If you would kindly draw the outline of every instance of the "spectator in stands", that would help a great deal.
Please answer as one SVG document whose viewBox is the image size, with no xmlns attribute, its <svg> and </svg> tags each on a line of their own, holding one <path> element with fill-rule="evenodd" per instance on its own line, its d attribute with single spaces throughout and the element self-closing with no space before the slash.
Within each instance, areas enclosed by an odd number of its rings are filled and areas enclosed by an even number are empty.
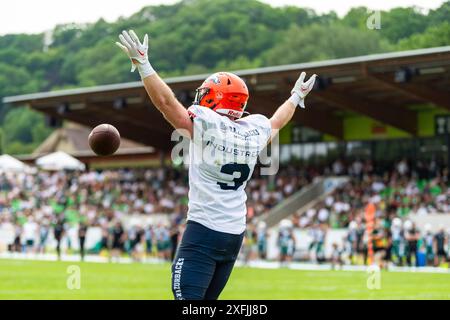
<svg viewBox="0 0 450 320">
<path fill-rule="evenodd" d="M 364 164 L 358 159 L 355 161 L 354 161 L 350 167 L 349 174 L 350 174 L 354 177 L 359 178 L 357 179 L 362 179 Z"/>
<path fill-rule="evenodd" d="M 409 171 L 409 167 L 406 159 L 404 158 L 398 163 L 396 169 L 400 176 L 402 176 L 407 175 Z"/>
<path fill-rule="evenodd" d="M 332 167 L 332 171 L 334 175 L 339 176 L 344 174 L 345 172 L 345 170 L 343 162 L 339 159 L 338 159 L 333 163 Z"/>
</svg>

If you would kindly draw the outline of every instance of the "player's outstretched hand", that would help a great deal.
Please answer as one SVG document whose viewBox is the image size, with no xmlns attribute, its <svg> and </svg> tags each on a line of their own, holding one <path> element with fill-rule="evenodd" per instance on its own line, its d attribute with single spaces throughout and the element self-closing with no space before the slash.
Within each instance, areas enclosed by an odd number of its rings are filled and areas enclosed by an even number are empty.
<svg viewBox="0 0 450 320">
<path fill-rule="evenodd" d="M 132 66 L 131 71 L 133 72 L 137 67 L 142 78 L 151 75 L 154 71 L 150 64 L 148 60 L 148 36 L 149 35 L 145 34 L 142 44 L 134 31 L 130 30 L 130 32 L 124 31 L 119 36 L 120 43 L 116 41 L 116 45 L 124 51 L 132 61 Z"/>
<path fill-rule="evenodd" d="M 305 72 L 302 72 L 299 77 L 295 84 L 293 90 L 292 88 L 291 94 L 296 94 L 299 96 L 300 100 L 299 104 L 301 108 L 305 108 L 304 101 L 305 98 L 312 89 L 314 86 L 315 80 L 317 75 L 313 74 L 306 82 L 304 81 L 306 74 Z"/>
</svg>

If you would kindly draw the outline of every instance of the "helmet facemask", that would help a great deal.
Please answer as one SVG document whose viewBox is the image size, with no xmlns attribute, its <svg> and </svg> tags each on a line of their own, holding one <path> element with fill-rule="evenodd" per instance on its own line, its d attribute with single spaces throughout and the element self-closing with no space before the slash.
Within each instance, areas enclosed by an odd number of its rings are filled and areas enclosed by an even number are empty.
<svg viewBox="0 0 450 320">
<path fill-rule="evenodd" d="M 200 87 L 196 89 L 196 93 L 193 104 L 197 105 L 201 105 L 201 102 L 204 97 L 210 92 L 210 88 Z"/>
</svg>

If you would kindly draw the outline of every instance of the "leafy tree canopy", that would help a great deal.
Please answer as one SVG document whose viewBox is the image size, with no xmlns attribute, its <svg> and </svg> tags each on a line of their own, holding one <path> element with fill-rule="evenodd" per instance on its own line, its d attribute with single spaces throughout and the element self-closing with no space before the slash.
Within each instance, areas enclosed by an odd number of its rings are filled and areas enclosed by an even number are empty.
<svg viewBox="0 0 450 320">
<path fill-rule="evenodd" d="M 365 24 L 372 11 L 364 7 L 353 8 L 341 19 L 333 12 L 318 14 L 310 9 L 291 6 L 273 7 L 255 0 L 184 0 L 172 5 L 148 6 L 131 16 L 109 23 L 101 19 L 91 24 L 69 24 L 56 26 L 51 32 L 39 34 L 13 34 L 0 36 L 0 97 L 46 90 L 132 81 L 137 81 L 137 75 L 129 72 L 129 61 L 114 44 L 121 30 L 133 28 L 140 36 L 148 32 L 150 38 L 150 58 L 154 67 L 164 76 L 204 73 L 220 70 L 230 70 L 344 57 L 391 51 L 450 45 L 450 1 L 445 2 L 440 8 L 426 13 L 415 7 L 394 9 L 381 12 L 381 30 L 369 30 Z M 2 152 L 23 153 L 30 152 L 52 131 L 45 126 L 44 117 L 26 108 L 13 110 L 0 105 Z"/>
</svg>

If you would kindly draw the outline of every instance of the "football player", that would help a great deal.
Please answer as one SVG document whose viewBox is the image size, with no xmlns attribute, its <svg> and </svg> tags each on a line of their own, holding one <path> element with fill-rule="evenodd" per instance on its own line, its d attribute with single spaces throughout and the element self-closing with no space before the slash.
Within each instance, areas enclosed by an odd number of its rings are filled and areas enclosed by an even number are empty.
<svg viewBox="0 0 450 320">
<path fill-rule="evenodd" d="M 172 126 L 190 139 L 189 148 L 189 201 L 187 225 L 172 265 L 172 290 L 175 299 L 217 299 L 224 287 L 230 275 L 241 246 L 246 226 L 246 194 L 244 190 L 247 182 L 251 176 L 258 156 L 274 135 L 290 121 L 298 105 L 304 109 L 304 99 L 314 86 L 316 75 L 305 81 L 305 72 L 301 73 L 291 92 L 291 97 L 280 106 L 269 120 L 265 115 L 256 114 L 243 117 L 249 95 L 245 82 L 237 75 L 227 72 L 219 72 L 208 77 L 198 89 L 193 105 L 188 110 L 178 101 L 169 87 L 158 75 L 150 63 L 148 57 L 148 35 L 141 42 L 135 32 L 131 30 L 118 35 L 120 42 L 115 43 L 128 55 L 132 62 L 131 71 L 138 70 L 147 93 L 155 106 Z"/>
</svg>

